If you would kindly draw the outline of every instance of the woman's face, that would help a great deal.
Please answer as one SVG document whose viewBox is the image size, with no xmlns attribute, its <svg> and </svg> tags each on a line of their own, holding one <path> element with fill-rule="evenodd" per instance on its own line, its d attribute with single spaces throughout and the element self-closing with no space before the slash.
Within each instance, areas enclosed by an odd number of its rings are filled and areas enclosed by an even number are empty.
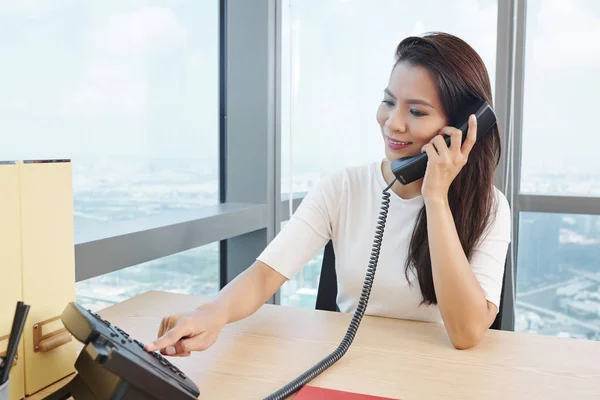
<svg viewBox="0 0 600 400">
<path fill-rule="evenodd" d="M 421 148 L 433 138 L 447 123 L 447 119 L 441 105 L 433 78 L 425 68 L 418 66 L 413 66 L 408 63 L 402 62 L 396 65 L 391 74 L 388 85 L 384 92 L 384 98 L 377 111 L 376 117 L 381 129 L 384 141 L 386 158 L 391 162 L 399 158 L 417 155 L 421 153 Z"/>
</svg>

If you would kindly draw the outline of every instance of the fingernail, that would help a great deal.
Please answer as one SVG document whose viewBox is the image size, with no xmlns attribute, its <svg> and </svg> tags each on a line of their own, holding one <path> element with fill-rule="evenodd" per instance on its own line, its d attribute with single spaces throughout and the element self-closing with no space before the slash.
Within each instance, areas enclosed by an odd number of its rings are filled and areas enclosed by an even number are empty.
<svg viewBox="0 0 600 400">
<path fill-rule="evenodd" d="M 172 346 L 168 346 L 166 349 L 166 353 L 169 355 L 174 355 L 176 352 L 175 348 Z"/>
<path fill-rule="evenodd" d="M 156 350 L 156 346 L 153 344 L 150 344 L 146 345 L 146 350 L 149 351 L 154 351 Z"/>
</svg>

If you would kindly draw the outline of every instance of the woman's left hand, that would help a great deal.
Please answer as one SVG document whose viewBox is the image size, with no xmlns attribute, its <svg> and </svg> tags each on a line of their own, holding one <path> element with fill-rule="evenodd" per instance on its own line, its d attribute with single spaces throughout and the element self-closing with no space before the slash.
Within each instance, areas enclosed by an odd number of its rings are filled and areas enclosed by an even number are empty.
<svg viewBox="0 0 600 400">
<path fill-rule="evenodd" d="M 476 140 L 477 124 L 477 120 L 473 114 L 469 118 L 468 132 L 465 141 L 461 147 L 462 137 L 462 132 L 457 128 L 448 126 L 444 127 L 431 141 L 422 147 L 422 152 L 426 152 L 428 156 L 428 161 L 421 191 L 425 201 L 436 201 L 438 200 L 447 201 L 447 196 L 450 185 L 467 162 L 469 154 Z M 450 147 L 447 146 L 443 135 L 451 136 L 451 142 Z"/>
</svg>

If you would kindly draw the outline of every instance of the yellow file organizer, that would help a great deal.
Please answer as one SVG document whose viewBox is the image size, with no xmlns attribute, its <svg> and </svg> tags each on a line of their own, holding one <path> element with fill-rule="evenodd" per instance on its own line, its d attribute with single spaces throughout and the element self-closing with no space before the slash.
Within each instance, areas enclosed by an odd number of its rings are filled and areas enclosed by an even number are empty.
<svg viewBox="0 0 600 400">
<path fill-rule="evenodd" d="M 74 364 L 77 355 L 76 343 L 60 321 L 60 316 L 68 303 L 75 300 L 74 230 L 73 223 L 72 174 L 70 160 L 18 161 L 20 181 L 22 269 L 23 302 L 31 306 L 23 333 L 25 376 L 25 394 L 30 395 L 74 372 Z"/>
<path fill-rule="evenodd" d="M 0 162 L 0 270 L 2 286 L 0 290 L 0 352 L 3 357 L 8 345 L 8 339 L 11 328 L 17 302 L 22 299 L 21 246 L 19 186 L 19 170 L 15 162 Z M 17 400 L 24 397 L 24 383 L 23 340 L 21 340 L 18 348 L 16 360 L 10 372 L 10 400 Z"/>
</svg>

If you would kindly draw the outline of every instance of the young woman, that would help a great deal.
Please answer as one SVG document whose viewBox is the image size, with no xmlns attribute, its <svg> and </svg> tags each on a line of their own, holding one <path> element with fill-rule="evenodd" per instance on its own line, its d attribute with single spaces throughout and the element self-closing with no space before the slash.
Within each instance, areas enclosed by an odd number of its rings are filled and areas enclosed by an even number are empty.
<svg viewBox="0 0 600 400">
<path fill-rule="evenodd" d="M 476 142 L 476 118 L 470 116 L 467 139 L 461 146 L 461 132 L 452 125 L 464 104 L 476 97 L 492 104 L 492 93 L 487 71 L 480 57 L 467 43 L 450 34 L 434 33 L 419 37 L 408 37 L 397 46 L 395 63 L 376 114 L 385 150 L 385 160 L 363 166 L 346 168 L 322 180 L 305 198 L 286 226 L 250 267 L 221 290 L 214 300 L 191 313 L 171 315 L 163 319 L 155 342 L 146 346 L 149 351 L 161 350 L 162 354 L 183 356 L 212 346 L 225 324 L 247 317 L 257 310 L 320 249 L 330 240 L 334 243 L 338 284 L 337 304 L 342 312 L 352 312 L 356 309 L 365 277 L 380 209 L 382 191 L 395 179 L 390 166 L 393 160 L 426 152 L 429 158 L 424 178 L 404 186 L 397 182 L 391 188 L 389 210 L 376 274 L 365 314 L 443 323 L 454 348 L 465 349 L 477 345 L 494 320 L 498 310 L 506 255 L 510 239 L 511 220 L 508 201 L 493 184 L 494 174 L 500 155 L 500 140 L 497 125 Z M 452 136 L 450 148 L 444 142 L 444 135 Z"/>
</svg>

